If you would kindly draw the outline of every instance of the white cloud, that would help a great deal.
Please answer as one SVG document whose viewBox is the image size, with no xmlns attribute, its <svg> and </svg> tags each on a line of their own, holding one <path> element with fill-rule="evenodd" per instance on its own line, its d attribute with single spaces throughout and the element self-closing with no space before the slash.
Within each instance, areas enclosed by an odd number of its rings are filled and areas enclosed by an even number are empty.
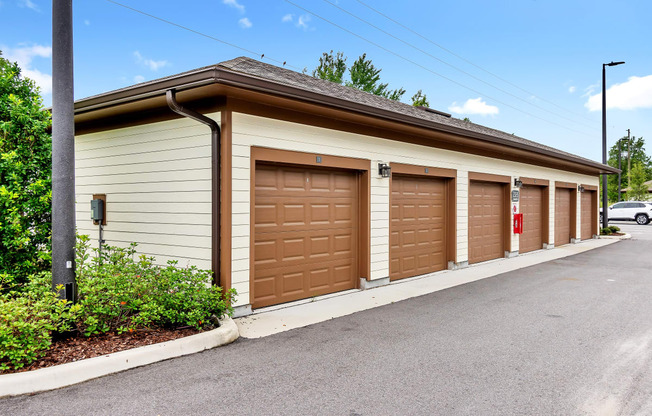
<svg viewBox="0 0 652 416">
<path fill-rule="evenodd" d="M 133 77 L 133 81 L 136 83 L 141 83 L 145 81 L 145 77 L 141 75 L 137 75 Z"/>
<path fill-rule="evenodd" d="M 587 97 L 591 96 L 598 87 L 600 85 L 596 84 L 592 84 L 585 88 L 584 87 L 584 92 L 581 97 Z"/>
<path fill-rule="evenodd" d="M 237 2 L 237 0 L 223 0 L 223 4 L 227 5 L 234 8 L 240 12 L 240 13 L 244 13 L 245 11 L 245 7 Z"/>
<path fill-rule="evenodd" d="M 13 49 L 2 46 L 0 48 L 3 52 L 5 59 L 13 62 L 17 62 L 21 69 L 22 75 L 33 80 L 40 89 L 43 95 L 50 94 L 52 90 L 52 76 L 32 67 L 32 62 L 35 57 L 46 58 L 51 58 L 52 52 L 52 48 L 48 46 L 38 45 L 33 45 Z"/>
<path fill-rule="evenodd" d="M 291 22 L 293 19 L 293 14 L 287 14 L 282 17 L 282 22 Z"/>
<path fill-rule="evenodd" d="M 471 114 L 488 115 L 495 115 L 499 113 L 499 109 L 495 106 L 489 105 L 479 97 L 475 99 L 469 99 L 460 107 L 455 101 L 448 109 L 452 112 L 458 114 L 466 114 L 473 115 Z"/>
<path fill-rule="evenodd" d="M 20 0 L 18 4 L 19 4 L 20 7 L 25 7 L 31 9 L 35 11 L 40 12 L 40 10 L 38 6 L 30 0 Z"/>
<path fill-rule="evenodd" d="M 304 30 L 308 30 L 310 27 L 307 23 L 311 21 L 311 19 L 310 15 L 305 14 L 300 16 L 299 16 L 297 20 L 296 27 L 300 28 Z"/>
<path fill-rule="evenodd" d="M 652 75 L 642 77 L 632 76 L 626 82 L 619 84 L 615 84 L 607 89 L 607 109 L 633 110 L 639 108 L 652 108 Z M 584 106 L 591 111 L 601 111 L 602 107 L 602 92 L 592 95 L 588 95 L 588 99 Z"/>
<path fill-rule="evenodd" d="M 569 93 L 571 93 L 571 94 L 575 92 L 576 91 L 576 87 L 574 86 L 570 86 L 568 89 Z"/>
<path fill-rule="evenodd" d="M 252 27 L 252 25 L 251 21 L 247 18 L 246 17 L 241 19 L 238 22 L 239 26 L 244 29 L 247 29 Z"/>
<path fill-rule="evenodd" d="M 161 68 L 169 65 L 169 62 L 165 60 L 161 60 L 157 61 L 143 57 L 138 50 L 133 53 L 136 59 L 136 62 L 147 67 L 152 71 L 156 71 Z"/>
</svg>

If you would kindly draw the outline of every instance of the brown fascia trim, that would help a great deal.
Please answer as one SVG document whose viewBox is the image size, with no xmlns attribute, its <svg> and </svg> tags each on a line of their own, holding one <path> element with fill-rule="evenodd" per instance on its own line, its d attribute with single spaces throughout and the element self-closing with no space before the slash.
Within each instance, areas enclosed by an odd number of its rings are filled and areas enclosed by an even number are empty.
<svg viewBox="0 0 652 416">
<path fill-rule="evenodd" d="M 221 84 L 312 103 L 358 113 L 395 122 L 399 122 L 427 129 L 439 131 L 528 151 L 547 156 L 561 159 L 596 169 L 601 173 L 618 173 L 619 170 L 603 164 L 578 158 L 533 146 L 479 133 L 429 121 L 383 109 L 341 99 L 336 97 L 304 90 L 299 88 L 236 72 L 217 65 L 196 70 L 107 93 L 80 100 L 75 103 L 75 114 L 82 114 L 95 110 L 165 94 L 167 90 L 172 88 L 181 91 L 212 84 Z"/>
</svg>

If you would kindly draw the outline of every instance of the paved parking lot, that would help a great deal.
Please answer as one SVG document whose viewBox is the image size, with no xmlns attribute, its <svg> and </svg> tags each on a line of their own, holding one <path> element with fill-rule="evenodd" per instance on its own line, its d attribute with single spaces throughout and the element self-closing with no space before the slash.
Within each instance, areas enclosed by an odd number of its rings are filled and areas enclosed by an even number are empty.
<svg viewBox="0 0 652 416">
<path fill-rule="evenodd" d="M 652 328 L 650 313 L 652 256 L 638 254 L 652 251 L 652 227 L 624 223 L 621 229 L 634 235 L 632 239 L 445 290 L 263 338 L 241 339 L 225 347 L 120 373 L 51 392 L 0 400 L 0 414 L 106 414 L 162 415 L 167 414 L 370 415 L 374 414 L 527 415 L 652 415 Z"/>
<path fill-rule="evenodd" d="M 631 235 L 633 239 L 652 240 L 652 222 L 646 225 L 639 225 L 632 221 L 609 221 L 609 225 L 614 225 L 619 227 L 621 231 L 627 233 Z"/>
</svg>

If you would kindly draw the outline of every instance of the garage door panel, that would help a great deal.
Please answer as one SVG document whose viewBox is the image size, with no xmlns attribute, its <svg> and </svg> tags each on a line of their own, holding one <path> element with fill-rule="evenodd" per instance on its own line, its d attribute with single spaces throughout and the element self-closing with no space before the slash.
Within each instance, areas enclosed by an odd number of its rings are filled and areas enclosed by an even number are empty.
<svg viewBox="0 0 652 416">
<path fill-rule="evenodd" d="M 302 200 L 284 200 L 280 197 L 260 197 L 256 197 L 255 217 L 256 221 L 255 226 L 255 233 L 273 233 L 284 232 L 289 226 L 293 230 L 310 230 L 320 226 L 326 229 L 334 227 L 350 229 L 354 226 L 355 218 L 357 218 L 357 210 L 355 204 L 351 203 L 350 199 L 338 198 L 325 201 L 320 200 L 314 201 L 306 201 L 307 197 Z"/>
<path fill-rule="evenodd" d="M 394 280 L 414 276 L 444 269 L 447 263 L 445 245 L 445 215 L 446 183 L 444 179 L 401 176 L 397 175 L 392 178 L 390 236 L 390 279 Z"/>
<path fill-rule="evenodd" d="M 391 273 L 397 275 L 402 275 L 415 276 L 433 272 L 432 264 L 440 264 L 445 262 L 445 258 L 443 257 L 443 253 L 436 253 L 412 254 L 412 252 L 408 252 L 399 257 L 396 257 L 390 262 L 391 266 Z"/>
<path fill-rule="evenodd" d="M 280 303 L 279 298 L 284 302 L 322 295 L 352 288 L 350 276 L 355 273 L 356 267 L 353 261 L 347 259 L 336 261 L 324 261 L 310 269 L 300 268 L 293 265 L 273 268 L 262 271 L 256 270 L 256 278 L 254 282 L 254 292 L 256 300 L 256 308 Z"/>
<path fill-rule="evenodd" d="M 354 236 L 349 234 L 331 235 L 320 234 L 307 236 L 302 232 L 289 232 L 273 239 L 261 239 L 255 242 L 254 257 L 256 270 L 261 270 L 277 267 L 281 264 L 287 266 L 297 266 L 301 263 L 320 262 L 325 258 L 334 259 L 354 258 Z"/>
<path fill-rule="evenodd" d="M 471 181 L 469 192 L 469 262 L 474 263 L 503 257 L 504 251 L 504 224 L 505 219 L 504 186 L 499 183 Z"/>
<path fill-rule="evenodd" d="M 556 189 L 555 194 L 555 246 L 558 246 L 570 243 L 571 235 L 571 230 L 570 226 L 571 220 L 571 189 L 560 188 L 562 189 Z"/>
<path fill-rule="evenodd" d="M 593 206 L 592 200 L 594 192 L 590 191 L 586 191 L 581 194 L 581 239 L 591 239 L 593 235 L 594 228 L 594 224 L 596 221 L 596 215 Z"/>
<path fill-rule="evenodd" d="M 543 188 L 534 186 L 524 186 L 521 190 L 520 210 L 523 215 L 523 232 L 519 238 L 519 252 L 524 253 L 542 249 L 543 245 L 543 214 L 544 210 L 543 203 Z"/>
<path fill-rule="evenodd" d="M 322 268 L 320 269 L 310 271 L 309 279 L 309 283 L 311 288 L 317 290 L 322 290 L 326 289 L 330 286 L 329 275 L 329 268 Z"/>
<path fill-rule="evenodd" d="M 292 273 L 282 274 L 282 293 L 285 295 L 294 295 L 304 291 L 304 273 L 300 272 L 290 272 Z"/>
<path fill-rule="evenodd" d="M 339 287 L 343 289 L 348 289 L 349 281 L 348 276 L 354 273 L 354 265 L 351 263 L 346 263 L 342 264 L 333 266 L 333 281 L 335 287 Z"/>
<path fill-rule="evenodd" d="M 254 251 L 253 308 L 261 307 L 353 288 L 356 284 L 357 270 L 357 223 L 358 207 L 356 174 L 352 172 L 310 168 L 258 165 L 256 169 L 256 180 L 254 220 Z"/>
</svg>

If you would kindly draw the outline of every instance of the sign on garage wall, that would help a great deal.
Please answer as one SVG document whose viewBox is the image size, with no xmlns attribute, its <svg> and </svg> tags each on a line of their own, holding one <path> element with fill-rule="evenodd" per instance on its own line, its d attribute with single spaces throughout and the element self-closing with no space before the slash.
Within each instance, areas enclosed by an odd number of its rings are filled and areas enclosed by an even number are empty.
<svg viewBox="0 0 652 416">
<path fill-rule="evenodd" d="M 512 190 L 512 202 L 519 202 L 519 190 Z"/>
</svg>

